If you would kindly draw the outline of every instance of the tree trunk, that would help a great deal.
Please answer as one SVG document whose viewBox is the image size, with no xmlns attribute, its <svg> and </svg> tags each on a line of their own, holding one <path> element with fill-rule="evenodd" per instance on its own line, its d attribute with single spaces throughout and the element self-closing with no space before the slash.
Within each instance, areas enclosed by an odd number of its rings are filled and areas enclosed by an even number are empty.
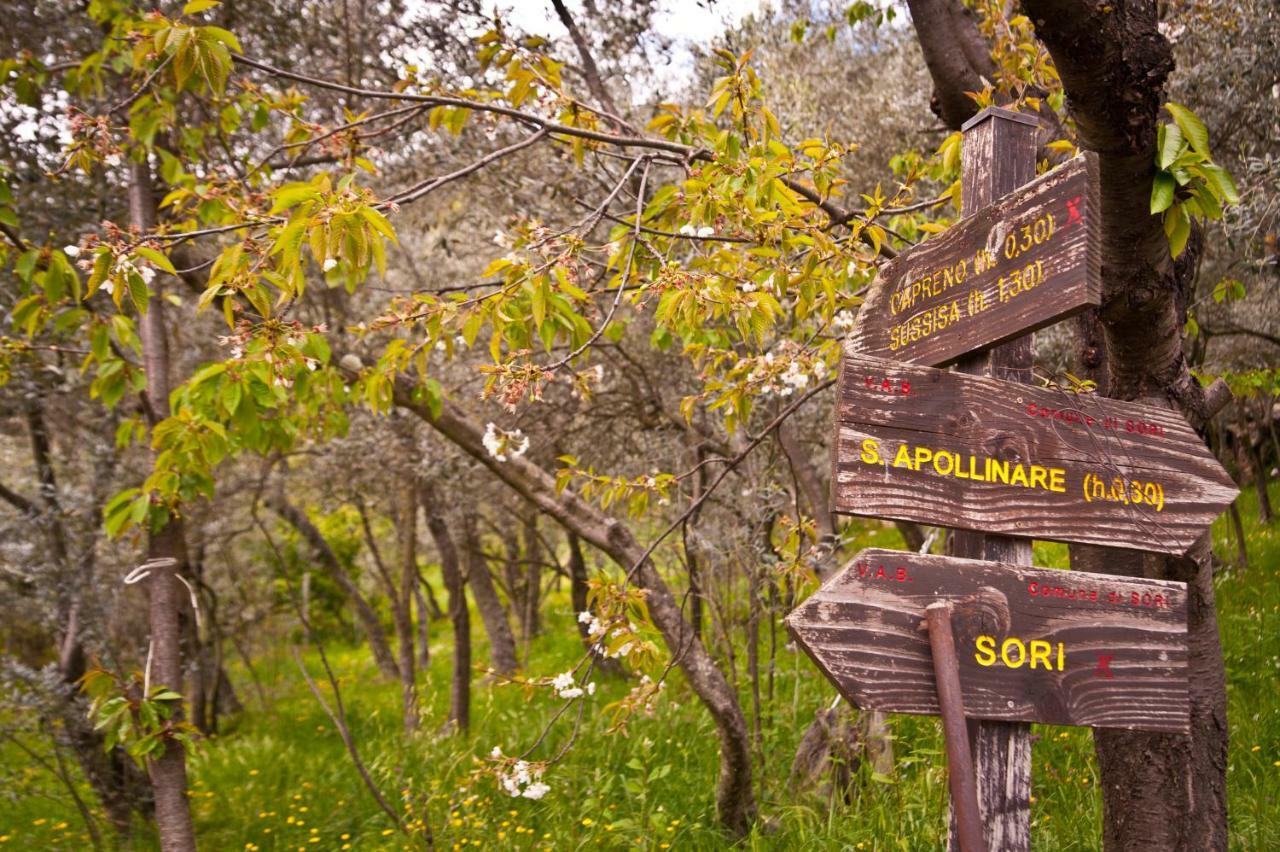
<svg viewBox="0 0 1280 852">
<path fill-rule="evenodd" d="M 394 388 L 394 404 L 411 411 L 482 464 L 556 522 L 609 555 L 646 591 L 649 613 L 692 688 L 707 709 L 717 727 L 721 747 L 717 805 L 722 826 L 735 835 L 745 835 L 757 815 L 752 785 L 752 768 L 746 724 L 736 693 L 681 613 L 679 604 L 654 564 L 625 525 L 579 498 L 572 490 L 559 491 L 551 474 L 522 457 L 500 462 L 490 456 L 483 443 L 483 428 L 446 399 L 437 418 L 412 392 L 413 384 L 406 376 L 398 376 Z"/>
<path fill-rule="evenodd" d="M 542 550 L 537 525 L 538 513 L 530 511 L 525 517 L 523 528 L 523 546 L 525 569 L 523 573 L 524 597 L 522 604 L 524 615 L 521 619 L 523 631 L 523 639 L 526 644 L 540 632 L 539 607 L 541 600 Z"/>
<path fill-rule="evenodd" d="M 1104 386 L 1109 396 L 1167 405 L 1171 400 L 1198 426 L 1215 410 L 1188 369 L 1181 343 L 1187 293 L 1193 280 L 1198 251 L 1194 237 L 1178 261 L 1172 260 L 1160 218 L 1150 215 L 1149 206 L 1154 169 L 1155 143 L 1166 79 L 1173 66 L 1171 47 L 1157 29 L 1158 10 L 1153 0 L 1128 0 L 1100 6 L 1079 0 L 1024 0 L 1024 7 L 1057 66 L 1083 148 L 1097 152 L 1101 177 L 1102 303 L 1098 312 L 1105 358 L 1094 358 L 1105 366 Z M 1225 674 L 1219 646 L 1207 536 L 1183 558 L 1073 547 L 1072 566 L 1095 571 L 1188 582 L 1191 704 L 1191 735 L 1186 737 L 1106 730 L 1094 730 L 1102 777 L 1105 849 L 1219 850 L 1227 847 L 1225 772 L 1227 749 Z"/>
<path fill-rule="evenodd" d="M 120 748 L 104 752 L 102 736 L 89 722 L 85 703 L 76 684 L 86 671 L 86 660 L 81 637 L 81 589 L 92 586 L 94 573 L 94 548 L 88 547 L 78 570 L 74 570 L 70 550 L 70 538 L 64 522 L 56 474 L 52 462 L 52 446 L 42 409 L 34 400 L 26 412 L 33 461 L 37 472 L 40 495 L 37 503 L 5 490 L 4 496 L 14 508 L 23 513 L 46 537 L 51 554 L 69 579 L 71 590 L 64 615 L 62 636 L 56 641 L 59 673 L 65 686 L 66 702 L 59 710 L 68 745 L 72 748 L 83 775 L 93 789 L 116 832 L 123 838 L 132 833 L 132 818 L 134 811 L 149 821 L 154 815 L 154 800 L 149 781 Z"/>
<path fill-rule="evenodd" d="M 416 664 L 412 618 L 412 607 L 415 591 L 419 583 L 416 548 L 417 526 L 417 503 L 413 484 L 405 483 L 398 506 L 397 530 L 399 541 L 400 573 L 400 585 L 393 609 L 397 636 L 399 670 L 402 687 L 403 724 L 406 732 L 411 734 L 419 728 L 419 707 L 416 680 Z"/>
<path fill-rule="evenodd" d="M 342 590 L 351 602 L 379 669 L 387 677 L 398 678 L 400 673 L 377 614 L 348 574 L 320 530 L 311 522 L 304 512 L 290 503 L 281 495 L 272 495 L 265 498 L 266 505 L 295 528 L 311 548 L 319 564 Z"/>
<path fill-rule="evenodd" d="M 494 586 L 477 528 L 475 515 L 467 512 L 463 517 L 464 548 L 468 567 L 467 578 L 489 640 L 491 663 L 494 670 L 502 675 L 511 675 L 519 668 L 514 638 L 505 610 Z"/>
<path fill-rule="evenodd" d="M 448 613 L 453 628 L 454 650 L 454 662 L 450 691 L 449 724 L 464 731 L 469 728 L 470 708 L 471 643 L 469 613 L 465 596 L 464 580 L 456 547 L 429 487 L 421 486 L 419 492 L 429 531 L 439 555 L 445 587 L 448 595 Z"/>
<path fill-rule="evenodd" d="M 1248 568 L 1248 556 L 1246 539 L 1237 497 L 1229 506 L 1228 512 L 1236 545 L 1236 564 L 1237 570 L 1243 571 Z"/>
<path fill-rule="evenodd" d="M 1268 492 L 1268 479 L 1267 472 L 1259 446 L 1259 442 L 1255 440 L 1253 432 L 1246 420 L 1242 425 L 1242 439 L 1248 462 L 1251 468 L 1252 478 L 1258 505 L 1258 515 L 1260 524 L 1269 524 L 1274 516 Z"/>
<path fill-rule="evenodd" d="M 585 648 L 590 653 L 602 637 L 591 637 L 588 626 L 578 618 L 579 614 L 589 610 L 588 599 L 589 590 L 587 569 L 582 549 L 581 540 L 571 532 L 567 534 L 569 549 L 568 571 L 570 582 L 571 603 L 574 615 L 574 621 Z M 600 654 L 594 657 L 594 668 L 603 675 L 623 677 L 627 674 L 621 663 L 616 659 Z"/>
<path fill-rule="evenodd" d="M 418 664 L 423 668 L 428 667 L 430 662 L 429 643 L 430 621 L 433 616 L 429 610 L 426 599 L 423 593 L 423 587 L 427 585 L 419 579 L 414 585 L 413 596 L 417 618 L 416 626 L 417 630 L 417 642 Z"/>
<path fill-rule="evenodd" d="M 172 516 L 164 527 L 150 532 L 146 557 L 151 566 L 149 577 L 150 683 L 153 688 L 163 686 L 179 693 L 183 692 L 180 609 L 183 597 L 178 576 L 185 562 L 182 519 Z M 169 742 L 160 755 L 148 763 L 155 796 L 156 822 L 162 849 L 166 852 L 193 852 L 196 846 L 187 793 L 185 750 L 179 743 Z M 155 278 L 153 295 L 139 325 L 147 385 L 146 398 L 153 424 L 168 416 L 170 362 L 164 321 L 163 274 Z M 139 231 L 152 231 L 156 224 L 156 210 L 148 161 L 130 162 L 128 192 L 131 226 Z M 184 714 L 180 701 L 171 719 L 179 722 Z"/>
</svg>

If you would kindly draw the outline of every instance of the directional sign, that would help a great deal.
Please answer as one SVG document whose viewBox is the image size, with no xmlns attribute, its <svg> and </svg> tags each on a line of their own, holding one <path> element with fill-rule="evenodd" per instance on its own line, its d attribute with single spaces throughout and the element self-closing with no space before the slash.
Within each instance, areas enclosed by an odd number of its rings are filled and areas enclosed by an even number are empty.
<svg viewBox="0 0 1280 852">
<path fill-rule="evenodd" d="M 945 364 L 968 352 L 1016 338 L 1100 302 L 1099 203 L 1097 197 L 1097 167 L 1095 157 L 1086 153 L 977 212 L 887 264 L 865 300 L 849 338 L 848 351 L 933 366 Z"/>
<path fill-rule="evenodd" d="M 924 629 L 925 607 L 938 600 L 950 600 L 965 712 L 970 718 L 1027 721 L 1185 733 L 1189 731 L 1187 610 L 1185 584 L 1079 572 L 1026 568 L 981 561 L 866 549 L 787 617 L 786 625 L 797 642 L 853 705 L 886 711 L 936 715 L 940 712 L 928 635 Z"/>
<path fill-rule="evenodd" d="M 1230 477 L 1183 418 L 1171 410 L 866 357 L 845 354 L 837 405 L 832 504 L 837 512 L 977 530 L 990 533 L 1183 554 L 1239 493 Z"/>
</svg>

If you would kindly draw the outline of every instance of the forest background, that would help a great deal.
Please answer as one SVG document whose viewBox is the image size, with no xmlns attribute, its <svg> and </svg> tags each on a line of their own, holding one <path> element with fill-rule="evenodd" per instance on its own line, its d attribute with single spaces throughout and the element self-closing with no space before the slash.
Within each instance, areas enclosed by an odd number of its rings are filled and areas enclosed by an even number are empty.
<svg viewBox="0 0 1280 852">
<path fill-rule="evenodd" d="M 826 501 L 832 389 L 842 340 L 880 263 L 959 217 L 959 122 L 987 103 L 1033 112 L 1043 121 L 1042 171 L 1075 154 L 1083 131 L 1032 17 L 999 3 L 780 3 L 735 14 L 706 44 L 680 37 L 679 12 L 651 0 L 549 5 L 495 19 L 488 3 L 148 3 L 23 3 L 0 21 L 0 263 L 3 267 L 0 416 L 0 847 L 221 849 L 723 847 L 736 835 L 764 848 L 938 848 L 946 836 L 945 770 L 936 719 L 856 714 L 787 639 L 781 617 L 865 545 L 946 551 L 946 531 L 831 516 Z M 1277 555 L 1268 484 L 1280 462 L 1277 411 L 1280 24 L 1272 3 L 1118 4 L 1170 52 L 1151 105 L 1142 193 L 1175 273 L 1179 368 L 1200 386 L 1223 377 L 1235 400 L 1199 427 L 1245 493 L 1215 527 L 1212 559 L 1231 737 L 1224 767 L 1232 847 L 1280 846 L 1280 726 Z M 1034 848 L 1101 848 L 1105 781 L 1089 730 L 1037 727 L 1032 808 Z M 1086 321 L 1036 334 L 1036 381 L 1130 397 Z M 1067 568 L 1067 547 L 1037 542 L 1036 564 Z M 963 58 L 948 90 L 940 61 Z M 1099 740 L 1099 755 L 1145 746 Z M 1132 347 L 1162 349 L 1156 328 Z"/>
</svg>

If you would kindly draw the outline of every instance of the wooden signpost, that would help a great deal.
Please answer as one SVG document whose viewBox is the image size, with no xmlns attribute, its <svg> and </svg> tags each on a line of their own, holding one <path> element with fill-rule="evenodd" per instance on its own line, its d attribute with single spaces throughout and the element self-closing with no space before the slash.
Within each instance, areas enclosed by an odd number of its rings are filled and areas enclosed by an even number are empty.
<svg viewBox="0 0 1280 852">
<path fill-rule="evenodd" d="M 1239 493 L 1231 478 L 1184 419 L 1172 410 L 963 374 L 849 354 L 843 362 L 836 416 L 837 428 L 832 496 L 835 511 L 1016 536 L 1183 554 Z"/>
<path fill-rule="evenodd" d="M 798 643 L 849 701 L 860 708 L 936 716 L 940 709 L 928 634 L 923 628 L 927 606 L 940 601 L 949 602 L 965 713 L 967 717 L 1181 733 L 1189 732 L 1187 607 L 1185 583 L 1023 567 L 973 560 L 866 549 L 787 617 L 786 625 Z"/>
<path fill-rule="evenodd" d="M 951 558 L 866 550 L 786 619 L 792 634 L 848 700 L 866 709 L 943 715 L 953 805 L 949 849 L 1021 852 L 1030 848 L 1030 721 L 1179 733 L 1189 731 L 1185 586 L 1179 583 L 1031 569 L 1030 539 L 1039 538 L 1183 554 L 1236 495 L 1235 486 L 1187 423 L 1170 410 L 1031 386 L 1031 332 L 1100 302 L 1098 166 L 1087 154 L 1036 179 L 1036 119 L 993 106 L 965 123 L 962 155 L 963 221 L 890 262 L 867 297 L 848 341 L 840 380 L 832 486 L 834 511 L 954 527 Z M 956 373 L 932 369 L 956 361 Z"/>
<path fill-rule="evenodd" d="M 851 352 L 928 365 L 943 365 L 977 349 L 1011 340 L 1100 303 L 1098 230 L 1100 217 L 1096 159 L 1084 154 L 959 221 L 948 230 L 886 264 L 860 310 L 848 343 Z"/>
</svg>

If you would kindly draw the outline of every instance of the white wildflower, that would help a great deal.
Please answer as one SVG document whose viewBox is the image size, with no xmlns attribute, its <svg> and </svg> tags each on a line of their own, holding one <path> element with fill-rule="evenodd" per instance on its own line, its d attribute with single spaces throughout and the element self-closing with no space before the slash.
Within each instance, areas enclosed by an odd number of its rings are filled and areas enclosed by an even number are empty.
<svg viewBox="0 0 1280 852">
<path fill-rule="evenodd" d="M 436 351 L 443 352 L 447 351 L 447 345 L 444 340 L 438 340 L 434 347 Z"/>
<path fill-rule="evenodd" d="M 613 656 L 617 658 L 622 658 L 627 656 L 632 648 L 633 643 L 628 642 L 617 649 Z"/>
<path fill-rule="evenodd" d="M 550 789 L 549 785 L 541 781 L 537 781 L 527 786 L 521 795 L 526 798 L 533 800 L 540 800 Z"/>
<path fill-rule="evenodd" d="M 78 245 L 68 245 L 63 248 L 63 253 L 70 257 L 78 257 L 81 251 Z"/>
<path fill-rule="evenodd" d="M 578 614 L 578 622 L 582 624 L 587 624 L 593 621 L 595 618 L 594 614 L 588 610 L 584 610 Z"/>
<path fill-rule="evenodd" d="M 325 260 L 322 266 L 322 270 L 326 273 L 331 271 L 338 266 L 338 259 L 330 257 Z"/>
<path fill-rule="evenodd" d="M 559 694 L 560 698 L 571 699 L 581 697 L 584 691 L 581 687 L 572 687 L 560 691 Z"/>
<path fill-rule="evenodd" d="M 700 238 L 708 238 L 715 235 L 715 229 L 709 226 L 703 226 L 697 230 L 696 235 Z"/>
<path fill-rule="evenodd" d="M 490 753 L 490 757 L 495 759 L 499 759 L 503 757 L 503 753 L 500 746 L 495 746 Z"/>
<path fill-rule="evenodd" d="M 833 318 L 832 323 L 837 330 L 846 331 L 852 328 L 856 318 L 851 310 L 840 310 Z"/>
<path fill-rule="evenodd" d="M 509 458 L 518 458 L 526 452 L 530 445 L 529 438 L 519 429 L 508 431 L 500 429 L 494 423 L 488 422 L 483 438 L 483 443 L 490 456 L 503 463 Z"/>
<path fill-rule="evenodd" d="M 455 349 L 460 351 L 468 349 L 466 338 L 460 334 L 455 336 L 454 341 Z"/>
<path fill-rule="evenodd" d="M 594 695 L 596 690 L 596 686 L 595 682 L 589 682 L 586 687 L 587 695 Z"/>
<path fill-rule="evenodd" d="M 138 274 L 147 285 L 150 285 L 154 278 L 156 273 L 153 268 L 144 266 L 138 270 Z"/>
<path fill-rule="evenodd" d="M 104 158 L 104 162 L 107 166 L 116 167 L 121 164 L 122 160 L 119 154 L 113 153 Z"/>
<path fill-rule="evenodd" d="M 680 227 L 679 232 L 683 236 L 693 236 L 697 233 L 691 224 L 686 224 Z"/>
<path fill-rule="evenodd" d="M 747 293 L 755 292 L 758 288 L 754 282 L 748 281 L 739 285 L 739 288 L 742 292 Z"/>
</svg>

